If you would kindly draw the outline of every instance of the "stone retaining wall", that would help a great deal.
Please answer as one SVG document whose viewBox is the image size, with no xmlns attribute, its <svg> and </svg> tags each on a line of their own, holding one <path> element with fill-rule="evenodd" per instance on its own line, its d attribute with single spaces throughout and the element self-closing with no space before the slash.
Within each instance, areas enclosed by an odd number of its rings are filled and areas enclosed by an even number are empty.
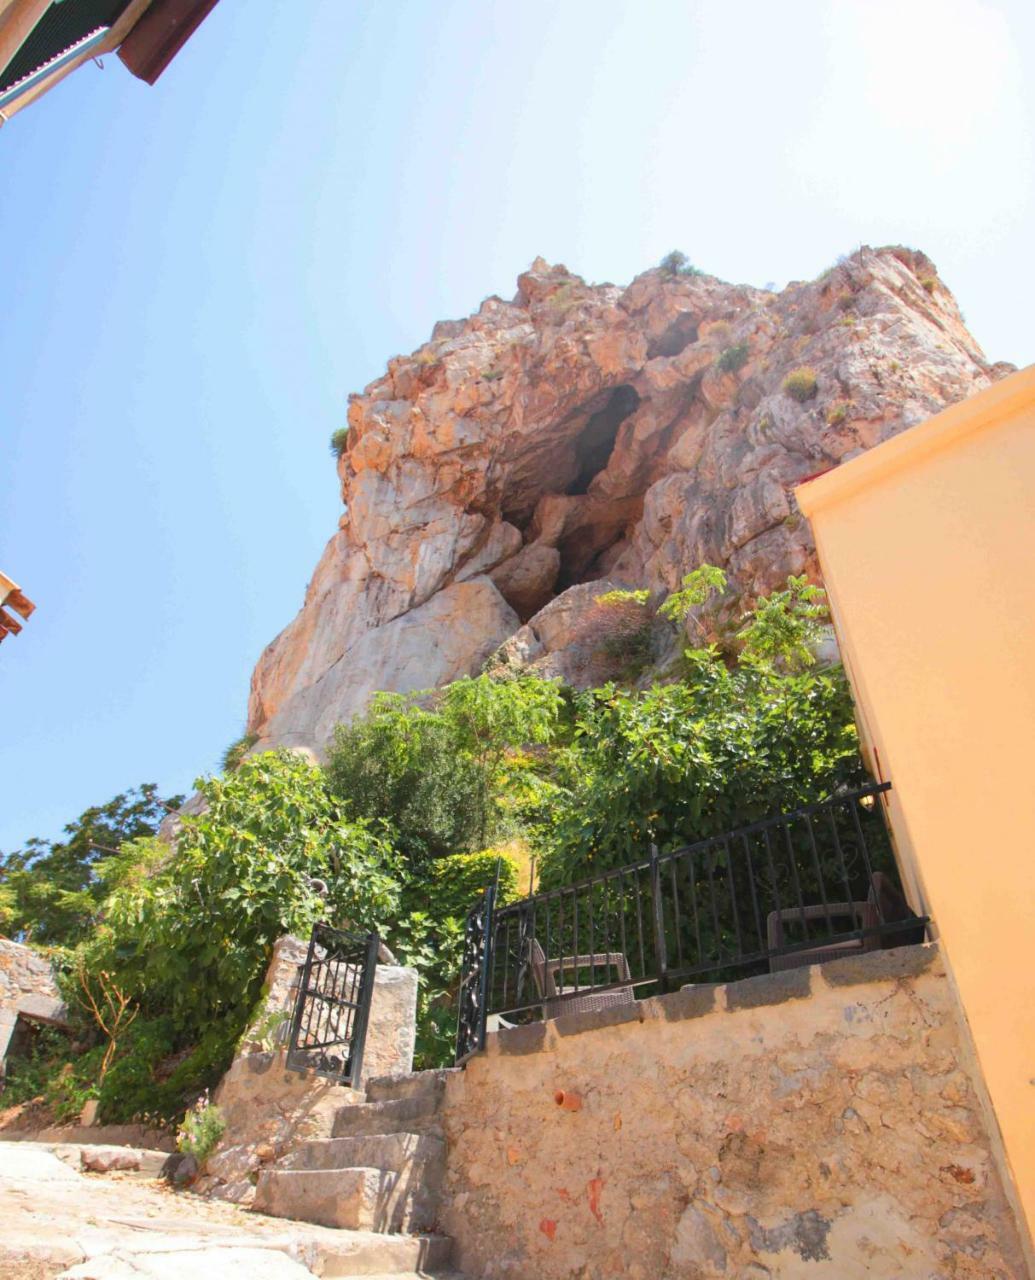
<svg viewBox="0 0 1035 1280">
<path fill-rule="evenodd" d="M 918 1280 L 1020 1280 L 1028 1275 L 963 1046 L 954 999 L 935 946 L 896 949 L 718 987 L 699 987 L 619 1008 L 496 1033 L 463 1072 L 449 1076 L 442 1110 L 450 1154 L 442 1228 L 457 1241 L 457 1265 L 468 1274 L 512 1280 L 711 1280 L 914 1278 Z"/>
<path fill-rule="evenodd" d="M 23 1015 L 35 1021 L 62 1025 L 65 1021 L 66 1010 L 55 981 L 50 963 L 44 956 L 30 947 L 0 937 L 0 1075 L 8 1046 L 19 1016 Z"/>
<path fill-rule="evenodd" d="M 243 1038 L 244 1051 L 235 1058 L 213 1096 L 227 1124 L 222 1140 L 206 1164 L 198 1189 L 208 1194 L 240 1203 L 251 1203 L 260 1168 L 275 1161 L 300 1142 L 329 1136 L 335 1111 L 351 1102 L 363 1101 L 363 1083 L 376 1076 L 407 1073 L 412 1069 L 415 1040 L 417 976 L 414 970 L 393 964 L 378 963 L 375 974 L 359 1090 L 344 1087 L 309 1071 L 287 1070 L 285 1048 L 289 1032 L 288 1016 L 294 1008 L 299 974 L 309 944 L 298 938 L 286 935 L 277 941 L 265 983 L 266 999 L 253 1027 Z M 266 1034 L 276 1047 L 262 1044 L 263 1029 L 274 1028 Z"/>
</svg>

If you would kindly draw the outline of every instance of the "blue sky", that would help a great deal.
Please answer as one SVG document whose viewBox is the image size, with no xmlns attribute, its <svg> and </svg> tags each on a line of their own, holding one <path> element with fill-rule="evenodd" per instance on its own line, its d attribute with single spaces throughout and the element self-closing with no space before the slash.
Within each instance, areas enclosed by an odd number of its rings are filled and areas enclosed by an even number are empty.
<svg viewBox="0 0 1035 1280">
<path fill-rule="evenodd" d="M 498 0 L 224 0 L 153 90 L 132 78 L 114 57 L 84 69 L 0 130 L 0 236 L 6 304 L 0 355 L 0 564 L 39 604 L 28 628 L 0 648 L 0 850 L 33 835 L 53 835 L 85 807 L 143 780 L 184 791 L 243 729 L 249 673 L 261 649 L 292 616 L 340 509 L 328 437 L 343 422 L 347 395 L 377 376 L 390 356 L 423 342 L 436 319 L 469 313 L 488 293 L 513 294 L 515 276 L 539 253 L 595 280 L 626 281 L 676 246 L 720 277 L 759 284 L 811 277 L 860 243 L 906 242 L 931 254 L 991 359 L 1035 360 L 1034 81 L 1022 73 L 1035 41 L 1032 6 L 971 0 L 741 0 Z"/>
</svg>

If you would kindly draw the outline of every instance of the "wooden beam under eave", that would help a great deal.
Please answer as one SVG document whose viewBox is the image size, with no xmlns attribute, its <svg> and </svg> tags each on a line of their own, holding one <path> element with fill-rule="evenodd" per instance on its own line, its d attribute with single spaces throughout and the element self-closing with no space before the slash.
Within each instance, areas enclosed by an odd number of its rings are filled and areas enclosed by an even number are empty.
<svg viewBox="0 0 1035 1280">
<path fill-rule="evenodd" d="M 0 607 L 0 626 L 15 635 L 20 634 L 23 628 L 21 624 L 10 614 L 4 609 Z"/>
</svg>

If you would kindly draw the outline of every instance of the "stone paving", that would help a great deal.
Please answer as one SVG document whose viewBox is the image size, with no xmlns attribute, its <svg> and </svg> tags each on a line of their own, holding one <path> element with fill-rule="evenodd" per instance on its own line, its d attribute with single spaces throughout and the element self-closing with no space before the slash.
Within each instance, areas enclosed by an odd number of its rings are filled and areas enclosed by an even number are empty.
<svg viewBox="0 0 1035 1280">
<path fill-rule="evenodd" d="M 403 1239 L 363 1232 L 342 1232 L 265 1217 L 233 1205 L 174 1190 L 141 1172 L 83 1173 L 79 1147 L 0 1142 L 0 1275 L 6 1280 L 114 1280 L 192 1276 L 225 1280 L 300 1280 L 313 1275 L 416 1275 L 408 1266 L 379 1265 L 379 1258 Z"/>
</svg>

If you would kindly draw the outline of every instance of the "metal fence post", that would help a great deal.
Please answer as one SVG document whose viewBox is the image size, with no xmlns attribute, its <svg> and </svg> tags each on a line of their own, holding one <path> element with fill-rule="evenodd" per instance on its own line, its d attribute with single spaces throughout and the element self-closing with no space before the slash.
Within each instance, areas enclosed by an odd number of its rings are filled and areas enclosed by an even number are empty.
<svg viewBox="0 0 1035 1280">
<path fill-rule="evenodd" d="M 372 1002 L 376 969 L 380 947 L 380 935 L 375 931 L 368 935 L 358 1010 L 355 1023 L 348 1067 L 348 1083 L 354 1088 L 359 1088 L 370 1010 Z"/>
<path fill-rule="evenodd" d="M 652 920 L 659 995 L 666 991 L 667 954 L 665 941 L 663 907 L 661 892 L 661 879 L 658 848 L 652 841 L 649 847 Z"/>
<path fill-rule="evenodd" d="M 479 975 L 478 1022 L 477 1044 L 479 1050 L 484 1050 L 487 1030 L 487 1013 L 494 938 L 493 918 L 496 889 L 495 884 L 486 889 L 483 908 L 483 917 L 485 930 L 481 971 Z"/>
</svg>

